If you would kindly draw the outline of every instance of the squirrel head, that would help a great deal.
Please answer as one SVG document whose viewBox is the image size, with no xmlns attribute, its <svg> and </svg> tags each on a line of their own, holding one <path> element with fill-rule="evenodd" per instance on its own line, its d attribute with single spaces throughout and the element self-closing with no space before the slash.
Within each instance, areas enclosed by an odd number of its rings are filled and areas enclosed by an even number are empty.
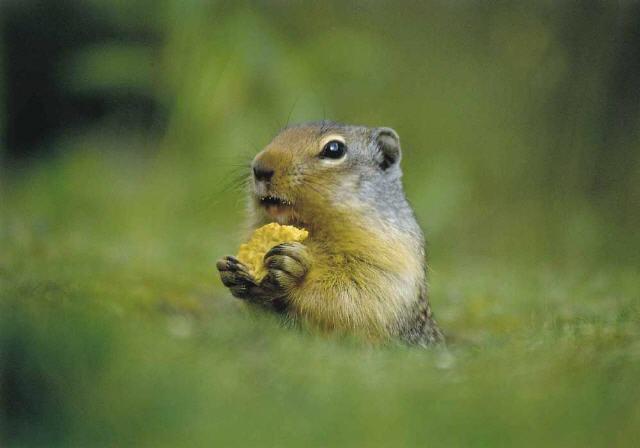
<svg viewBox="0 0 640 448">
<path fill-rule="evenodd" d="M 391 128 L 372 128 L 322 122 L 297 125 L 284 129 L 260 152 L 256 155 L 251 165 L 253 181 L 252 204 L 261 221 L 276 221 L 282 224 L 290 224 L 308 228 L 319 219 L 341 213 L 350 213 L 359 208 L 383 207 L 397 199 L 398 194 L 402 197 L 400 161 L 401 152 L 398 134 Z"/>
</svg>

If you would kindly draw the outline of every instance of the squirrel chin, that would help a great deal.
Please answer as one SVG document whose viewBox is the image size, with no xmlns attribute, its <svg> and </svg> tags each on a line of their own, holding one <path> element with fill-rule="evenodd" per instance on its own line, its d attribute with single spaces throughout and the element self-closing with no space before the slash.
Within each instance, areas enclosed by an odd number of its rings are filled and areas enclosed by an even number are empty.
<svg viewBox="0 0 640 448">
<path fill-rule="evenodd" d="M 272 205 L 264 207 L 265 214 L 277 222 L 282 225 L 288 224 L 292 217 L 292 212 L 291 207 L 285 206 Z"/>
</svg>

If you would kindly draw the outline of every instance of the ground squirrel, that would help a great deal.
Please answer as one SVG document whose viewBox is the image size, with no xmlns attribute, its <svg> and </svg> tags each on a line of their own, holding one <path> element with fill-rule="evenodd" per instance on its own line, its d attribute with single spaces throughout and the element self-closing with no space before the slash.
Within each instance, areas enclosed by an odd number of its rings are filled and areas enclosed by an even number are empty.
<svg viewBox="0 0 640 448">
<path fill-rule="evenodd" d="M 222 281 L 235 296 L 255 306 L 279 313 L 291 320 L 322 331 L 335 331 L 360 335 L 372 341 L 400 340 L 411 345 L 427 346 L 443 341 L 443 335 L 433 319 L 427 295 L 424 238 L 404 194 L 401 179 L 401 152 L 398 134 L 390 128 L 372 128 L 321 122 L 288 127 L 279 133 L 272 142 L 256 155 L 252 163 L 250 205 L 251 223 L 254 229 L 271 222 L 291 225 L 309 230 L 309 238 L 302 243 L 285 243 L 272 248 L 263 258 L 268 274 L 259 282 L 249 273 L 249 269 L 231 255 L 217 262 Z"/>
</svg>

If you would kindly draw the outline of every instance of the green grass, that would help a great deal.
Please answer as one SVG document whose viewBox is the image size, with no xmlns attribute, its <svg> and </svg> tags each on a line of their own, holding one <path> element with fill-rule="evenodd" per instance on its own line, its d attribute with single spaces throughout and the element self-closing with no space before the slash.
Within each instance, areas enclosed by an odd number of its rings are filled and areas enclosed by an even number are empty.
<svg viewBox="0 0 640 448">
<path fill-rule="evenodd" d="M 585 256 L 566 261 L 506 255 L 497 256 L 465 254 L 464 249 L 445 257 L 446 226 L 431 243 L 431 286 L 434 311 L 449 339 L 448 350 L 419 351 L 402 347 L 369 348 L 356 341 L 319 337 L 281 328 L 273 317 L 248 314 L 222 287 L 214 268 L 217 257 L 234 251 L 240 240 L 241 194 L 216 194 L 217 180 L 168 164 L 120 153 L 71 153 L 39 169 L 13 176 L 3 184 L 0 221 L 0 443 L 4 446 L 553 446 L 637 446 L 640 441 L 640 321 L 638 268 L 624 263 L 600 263 Z"/>
</svg>

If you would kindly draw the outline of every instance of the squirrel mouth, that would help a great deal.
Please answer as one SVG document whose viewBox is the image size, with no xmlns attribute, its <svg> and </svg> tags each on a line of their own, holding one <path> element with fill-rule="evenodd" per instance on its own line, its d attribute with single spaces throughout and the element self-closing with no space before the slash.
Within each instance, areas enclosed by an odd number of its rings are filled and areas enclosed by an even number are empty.
<svg viewBox="0 0 640 448">
<path fill-rule="evenodd" d="M 273 206 L 278 207 L 288 207 L 293 206 L 291 202 L 285 199 L 276 196 L 269 195 L 260 197 L 260 204 L 268 208 Z"/>
<path fill-rule="evenodd" d="M 263 207 L 267 214 L 276 219 L 280 221 L 286 218 L 291 215 L 292 211 L 293 203 L 286 199 L 277 196 L 269 195 L 264 196 L 259 196 L 259 204 Z"/>
</svg>

